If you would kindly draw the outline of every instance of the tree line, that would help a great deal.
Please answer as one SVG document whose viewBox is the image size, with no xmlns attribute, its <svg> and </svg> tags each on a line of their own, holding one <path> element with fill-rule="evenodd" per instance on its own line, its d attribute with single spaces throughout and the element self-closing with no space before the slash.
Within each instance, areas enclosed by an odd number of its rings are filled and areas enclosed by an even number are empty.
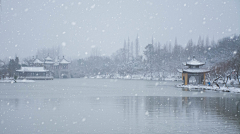
<svg viewBox="0 0 240 134">
<path fill-rule="evenodd" d="M 124 46 L 118 50 L 110 56 L 100 56 L 92 55 L 89 57 L 80 59 L 73 61 L 73 71 L 77 78 L 77 75 L 82 75 L 80 76 L 88 75 L 86 76 L 97 75 L 118 74 L 123 76 L 130 75 L 130 76 L 140 74 L 145 76 L 154 77 L 165 77 L 171 73 L 177 73 L 177 69 L 183 68 L 182 62 L 185 62 L 191 59 L 194 54 L 198 61 L 206 62 L 205 68 L 215 68 L 216 66 L 220 66 L 222 62 L 231 61 L 235 64 L 237 62 L 240 64 L 236 57 L 239 53 L 240 47 L 240 36 L 234 35 L 236 36 L 226 37 L 215 42 L 213 39 L 210 43 L 208 36 L 204 41 L 204 38 L 199 37 L 197 43 L 194 43 L 192 39 L 190 39 L 185 47 L 177 43 L 177 39 L 175 39 L 175 43 L 172 47 L 171 43 L 160 44 L 160 42 L 152 42 L 145 47 L 143 51 L 143 55 L 139 55 L 139 41 L 137 36 L 135 43 L 135 55 L 133 49 L 134 43 L 130 41 L 130 39 L 124 41 Z M 235 66 L 237 71 L 236 64 Z"/>
<path fill-rule="evenodd" d="M 8 61 L 0 60 L 0 79 L 3 78 L 3 79 L 7 77 L 14 77 L 16 74 L 15 75 L 16 71 L 17 70 L 21 68 L 21 66 L 19 62 L 19 58 L 17 57 L 14 58 L 16 59 L 11 59 Z"/>
<path fill-rule="evenodd" d="M 123 76 L 141 75 L 151 77 L 163 78 L 168 76 L 173 73 L 177 74 L 177 69 L 183 68 L 182 62 L 185 62 L 191 59 L 194 54 L 196 59 L 203 62 L 206 62 L 205 68 L 211 69 L 210 76 L 213 77 L 221 76 L 226 78 L 230 72 L 233 72 L 239 74 L 240 64 L 240 35 L 233 35 L 235 36 L 226 37 L 221 39 L 216 42 L 213 40 L 210 41 L 208 37 L 204 38 L 200 37 L 199 38 L 196 43 L 191 39 L 187 42 L 186 46 L 179 45 L 176 38 L 173 46 L 170 41 L 162 45 L 160 42 L 155 42 L 153 41 L 145 46 L 142 56 L 140 53 L 139 46 L 139 40 L 138 35 L 134 41 L 130 41 L 130 39 L 124 40 L 123 47 L 115 52 L 110 56 L 101 56 L 97 49 L 94 49 L 93 54 L 89 57 L 73 60 L 72 59 L 71 67 L 72 77 L 78 77 L 100 75 L 112 75 L 117 74 Z M 15 72 L 13 71 L 20 68 L 18 56 L 14 60 L 2 60 L 0 67 L 0 75 L 7 74 L 10 76 L 13 76 Z M 54 47 L 50 48 L 46 48 L 38 51 L 37 54 L 40 59 L 47 56 L 48 53 L 53 58 L 62 54 L 61 47 Z M 23 60 L 26 67 L 29 61 L 31 61 L 32 57 L 28 57 Z"/>
</svg>

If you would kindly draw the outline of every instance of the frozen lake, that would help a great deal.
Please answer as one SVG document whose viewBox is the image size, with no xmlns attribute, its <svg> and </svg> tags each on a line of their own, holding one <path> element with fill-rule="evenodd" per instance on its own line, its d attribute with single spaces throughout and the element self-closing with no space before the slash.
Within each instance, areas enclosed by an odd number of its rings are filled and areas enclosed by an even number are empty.
<svg viewBox="0 0 240 134">
<path fill-rule="evenodd" d="M 52 133 L 64 133 L 108 133 L 112 134 L 117 133 L 240 133 L 240 94 L 226 93 L 221 92 L 197 90 L 187 91 L 183 89 L 173 87 L 180 82 L 163 82 L 136 80 L 121 80 L 99 79 L 55 79 L 47 81 L 37 81 L 34 83 L 0 83 L 0 133 L 12 134 L 13 133 Z"/>
</svg>

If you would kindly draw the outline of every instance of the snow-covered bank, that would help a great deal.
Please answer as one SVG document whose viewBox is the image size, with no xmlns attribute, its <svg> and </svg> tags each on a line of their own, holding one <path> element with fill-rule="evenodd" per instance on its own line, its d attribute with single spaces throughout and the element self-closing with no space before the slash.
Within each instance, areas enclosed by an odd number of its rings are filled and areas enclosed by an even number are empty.
<svg viewBox="0 0 240 134">
<path fill-rule="evenodd" d="M 87 76 L 89 77 L 85 76 L 84 78 L 97 79 L 118 79 L 133 80 L 145 80 L 160 81 L 180 81 L 183 79 L 176 77 L 168 77 L 164 78 L 160 77 L 161 78 L 157 77 L 153 77 L 140 75 L 131 75 L 133 76 L 128 75 L 124 76 L 116 75 L 111 76 L 107 75 L 98 75 L 96 76 Z"/>
<path fill-rule="evenodd" d="M 23 83 L 36 82 L 34 80 L 16 80 L 16 83 Z M 10 79 L 6 80 L 0 80 L 0 83 L 15 83 L 15 81 Z"/>
<path fill-rule="evenodd" d="M 223 87 L 225 86 L 218 88 L 220 87 L 215 86 L 211 86 L 197 85 L 177 85 L 175 86 L 181 88 L 196 89 L 202 89 L 209 90 L 220 91 L 227 92 L 240 93 L 240 88 L 230 87 Z"/>
</svg>

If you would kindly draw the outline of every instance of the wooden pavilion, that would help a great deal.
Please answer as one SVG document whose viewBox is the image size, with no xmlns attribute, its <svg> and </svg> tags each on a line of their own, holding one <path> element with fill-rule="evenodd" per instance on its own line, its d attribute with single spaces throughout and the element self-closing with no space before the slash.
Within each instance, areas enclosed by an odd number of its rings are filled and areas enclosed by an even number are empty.
<svg viewBox="0 0 240 134">
<path fill-rule="evenodd" d="M 189 83 L 190 78 L 195 78 L 195 84 L 201 84 L 205 85 L 206 73 L 210 72 L 209 71 L 208 69 L 204 69 L 199 67 L 204 65 L 206 64 L 195 59 L 195 56 L 193 56 L 193 59 L 185 63 L 182 64 L 188 67 L 184 69 L 178 69 L 178 71 L 182 73 L 182 77 L 183 83 L 184 85 L 188 85 Z"/>
</svg>

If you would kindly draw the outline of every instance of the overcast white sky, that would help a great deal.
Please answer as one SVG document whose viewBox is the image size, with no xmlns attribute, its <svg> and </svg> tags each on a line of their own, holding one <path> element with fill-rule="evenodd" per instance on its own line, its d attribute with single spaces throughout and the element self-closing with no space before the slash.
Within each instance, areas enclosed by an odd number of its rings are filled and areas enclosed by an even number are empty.
<svg viewBox="0 0 240 134">
<path fill-rule="evenodd" d="M 140 36 L 139 41 L 142 53 L 144 47 L 151 42 L 153 35 L 154 41 L 158 41 L 162 44 L 171 41 L 173 45 L 176 37 L 179 44 L 184 45 L 192 38 L 194 42 L 197 42 L 199 36 L 205 37 L 209 36 L 210 40 L 214 37 L 215 40 L 224 37 L 240 33 L 240 0 L 160 0 L 145 1 L 141 0 L 108 1 L 104 0 L 85 0 L 87 1 L 74 0 L 1 0 L 1 7 L 2 9 L 0 13 L 1 17 L 0 30 L 0 58 L 12 57 L 16 54 L 21 58 L 35 55 L 37 50 L 42 48 L 60 45 L 64 45 L 64 54 L 69 57 L 77 57 L 81 58 L 86 56 L 86 52 L 90 53 L 92 47 L 97 47 L 102 50 L 102 54 L 110 55 L 118 49 L 123 47 L 124 39 L 130 38 L 131 41 L 135 41 L 137 34 Z"/>
</svg>

